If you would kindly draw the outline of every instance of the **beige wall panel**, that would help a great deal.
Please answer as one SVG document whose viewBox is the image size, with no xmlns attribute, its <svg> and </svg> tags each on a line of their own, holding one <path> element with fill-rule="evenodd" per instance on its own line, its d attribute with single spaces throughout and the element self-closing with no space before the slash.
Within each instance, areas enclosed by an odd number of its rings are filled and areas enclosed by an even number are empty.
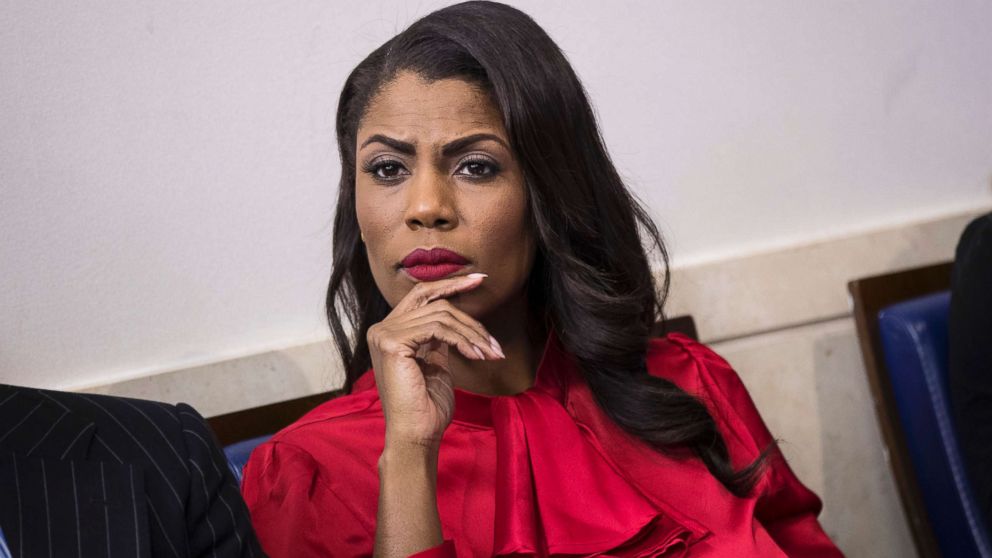
<svg viewBox="0 0 992 558">
<path fill-rule="evenodd" d="M 192 368 L 184 369 L 113 384 L 85 389 L 80 391 L 171 402 L 185 402 L 191 404 L 202 414 L 208 417 L 339 388 L 343 384 L 344 376 L 331 341 L 298 346 Z"/>
<path fill-rule="evenodd" d="M 702 340 L 721 340 L 844 316 L 851 312 L 846 284 L 851 279 L 953 259 L 955 245 L 966 224 L 985 209 L 805 245 L 681 268 L 673 268 L 671 294 L 667 311 L 669 315 L 693 314 Z"/>
</svg>

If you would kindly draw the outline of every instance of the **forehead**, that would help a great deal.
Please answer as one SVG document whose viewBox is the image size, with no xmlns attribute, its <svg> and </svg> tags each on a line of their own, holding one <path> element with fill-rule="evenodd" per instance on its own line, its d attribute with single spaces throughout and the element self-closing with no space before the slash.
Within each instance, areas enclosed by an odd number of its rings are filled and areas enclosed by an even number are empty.
<svg viewBox="0 0 992 558">
<path fill-rule="evenodd" d="M 484 129 L 505 138 L 501 115 L 487 94 L 477 86 L 458 79 L 445 79 L 428 82 L 412 72 L 401 72 L 373 97 L 359 126 L 357 138 L 360 144 L 363 137 L 376 133 L 386 132 L 405 139 L 432 142 Z"/>
</svg>

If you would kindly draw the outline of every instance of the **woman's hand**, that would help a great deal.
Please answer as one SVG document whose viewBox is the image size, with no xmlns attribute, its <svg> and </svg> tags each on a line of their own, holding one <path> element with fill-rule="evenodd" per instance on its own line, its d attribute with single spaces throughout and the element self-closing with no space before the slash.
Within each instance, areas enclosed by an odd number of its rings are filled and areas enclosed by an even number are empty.
<svg viewBox="0 0 992 558">
<path fill-rule="evenodd" d="M 453 381 L 447 352 L 452 346 L 467 358 L 477 360 L 504 358 L 498 344 L 480 323 L 456 308 L 445 298 L 479 287 L 485 274 L 471 274 L 442 280 L 418 283 L 395 307 L 385 319 L 369 328 L 367 338 L 378 391 L 383 407 L 386 425 L 385 447 L 379 461 L 380 490 L 376 530 L 375 554 L 377 558 L 403 557 L 442 543 L 442 533 L 436 500 L 437 459 L 442 435 L 451 421 L 454 409 Z"/>
<path fill-rule="evenodd" d="M 478 321 L 456 307 L 445 298 L 479 287 L 486 275 L 478 273 L 434 281 L 418 283 L 395 307 L 385 319 L 369 328 L 367 338 L 373 368 L 386 422 L 386 448 L 417 446 L 434 450 L 438 448 L 444 431 L 450 423 L 454 409 L 453 379 L 448 361 L 448 347 L 453 347 L 468 359 L 477 360 L 505 358 L 497 342 Z"/>
</svg>

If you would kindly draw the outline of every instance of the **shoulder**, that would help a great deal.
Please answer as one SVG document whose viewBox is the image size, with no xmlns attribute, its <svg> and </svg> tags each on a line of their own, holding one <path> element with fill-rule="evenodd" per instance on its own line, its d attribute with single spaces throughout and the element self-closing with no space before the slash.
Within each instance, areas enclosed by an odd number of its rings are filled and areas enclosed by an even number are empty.
<svg viewBox="0 0 992 558">
<path fill-rule="evenodd" d="M 715 390 L 731 394 L 741 390 L 746 391 L 738 375 L 726 360 L 709 347 L 682 334 L 670 333 L 664 337 L 651 339 L 646 355 L 647 370 L 651 375 L 664 378 L 676 384 L 683 389 L 697 396 L 704 396 Z"/>
<path fill-rule="evenodd" d="M 366 534 L 374 531 L 375 498 L 378 492 L 378 461 L 384 442 L 385 423 L 376 389 L 365 389 L 326 402 L 283 429 L 253 451 L 245 467 L 241 490 L 263 543 L 274 548 L 293 548 L 300 543 L 289 531 L 310 529 L 319 524 L 334 524 L 338 530 L 329 540 L 355 533 Z"/>
<path fill-rule="evenodd" d="M 113 458 L 130 463 L 142 463 L 172 478 L 185 477 L 190 474 L 189 465 L 216 467 L 217 463 L 227 466 L 215 437 L 204 417 L 190 405 L 183 403 L 173 404 L 164 402 L 109 395 L 38 390 L 38 395 L 51 401 L 69 412 L 94 423 L 94 450 L 101 456 L 105 451 Z"/>
<path fill-rule="evenodd" d="M 983 272 L 987 275 L 992 272 L 991 256 L 992 252 L 992 213 L 978 217 L 971 221 L 965 228 L 960 237 L 955 251 L 954 272 L 957 279 L 968 281 L 972 280 L 970 276 Z"/>
<path fill-rule="evenodd" d="M 116 423 L 120 421 L 141 418 L 144 422 L 161 423 L 176 423 L 178 419 L 177 405 L 162 402 L 121 396 L 79 392 L 70 392 L 36 389 L 33 391 L 37 396 L 48 400 L 68 411 L 81 414 L 99 423 L 107 422 Z M 18 388 L 26 391 L 30 388 Z"/>
<path fill-rule="evenodd" d="M 373 472 L 384 441 L 385 424 L 378 392 L 373 388 L 368 388 L 327 401 L 320 405 L 277 433 L 253 451 L 246 469 L 246 481 L 249 470 L 255 475 L 283 474 L 287 468 L 300 473 L 318 474 L 320 469 L 334 467 L 334 477 L 340 477 L 342 472 L 367 469 L 371 464 Z"/>
<path fill-rule="evenodd" d="M 177 482 L 208 472 L 222 477 L 227 471 L 227 463 L 215 435 L 204 417 L 191 405 L 184 403 L 173 404 L 164 402 L 122 397 L 91 394 L 78 394 L 82 404 L 90 406 L 90 417 L 98 416 L 96 433 L 101 439 L 99 443 L 107 446 L 130 463 L 142 463 L 150 470 L 155 470 Z"/>
<path fill-rule="evenodd" d="M 76 419 L 94 423 L 96 435 L 105 443 L 113 442 L 114 447 L 135 446 L 138 455 L 142 455 L 141 446 L 156 447 L 172 444 L 182 436 L 183 422 L 179 406 L 163 402 L 109 395 L 22 388 L 30 395 L 71 415 Z M 188 412 L 193 410 L 184 405 Z"/>
<path fill-rule="evenodd" d="M 135 466 L 149 473 L 144 486 L 149 493 L 183 494 L 190 475 L 190 459 L 216 448 L 213 436 L 202 417 L 186 404 L 175 405 L 155 401 L 99 394 L 79 393 L 19 387 L 0 390 L 9 394 L 2 412 L 23 412 L 23 419 L 20 424 L 28 440 L 35 439 L 31 446 L 20 442 L 13 448 L 15 452 L 28 448 L 30 453 L 61 459 L 68 457 L 81 461 L 98 461 Z"/>
<path fill-rule="evenodd" d="M 974 242 L 978 242 L 981 238 L 987 241 L 992 238 L 992 212 L 978 217 L 969 222 L 965 228 L 960 238 L 959 246 L 967 246 Z"/>
<path fill-rule="evenodd" d="M 651 340 L 646 355 L 647 370 L 651 375 L 669 380 L 685 391 L 699 398 L 707 407 L 725 438 L 732 455 L 748 461 L 761 452 L 772 441 L 771 436 L 741 378 L 729 363 L 711 348 L 682 334 L 672 333 L 664 337 Z"/>
</svg>

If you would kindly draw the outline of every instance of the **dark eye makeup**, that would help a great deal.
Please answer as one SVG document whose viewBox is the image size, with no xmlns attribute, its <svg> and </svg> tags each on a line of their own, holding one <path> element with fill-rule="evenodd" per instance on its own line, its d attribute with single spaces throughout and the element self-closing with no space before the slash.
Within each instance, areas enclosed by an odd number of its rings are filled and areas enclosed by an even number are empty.
<svg viewBox="0 0 992 558">
<path fill-rule="evenodd" d="M 496 175 L 502 170 L 499 164 L 488 158 L 476 156 L 467 158 L 459 163 L 458 170 L 457 174 L 479 178 L 489 178 Z"/>
<path fill-rule="evenodd" d="M 466 158 L 458 162 L 455 174 L 472 180 L 481 181 L 493 178 L 501 172 L 502 168 L 498 163 L 490 158 L 477 155 L 466 157 Z M 401 161 L 386 157 L 364 162 L 361 167 L 361 171 L 369 175 L 376 181 L 382 183 L 396 182 L 410 173 Z"/>
<path fill-rule="evenodd" d="M 387 159 L 378 159 L 363 163 L 362 168 L 363 172 L 370 175 L 373 179 L 384 182 L 395 181 L 404 174 L 410 174 L 406 170 L 402 162 L 396 160 L 385 158 Z"/>
</svg>

